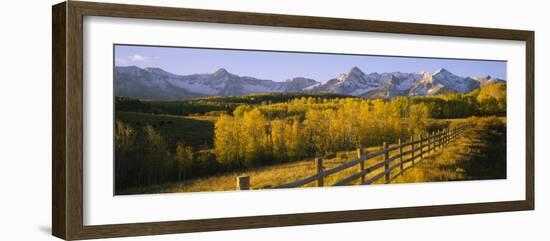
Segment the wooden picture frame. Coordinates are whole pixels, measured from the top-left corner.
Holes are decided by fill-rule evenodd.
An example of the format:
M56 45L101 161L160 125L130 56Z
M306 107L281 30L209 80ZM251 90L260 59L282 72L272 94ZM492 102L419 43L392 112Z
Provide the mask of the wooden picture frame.
M334 223L422 217L528 210L534 210L534 31L529 31L423 24L331 18L205 10L71 1L53 5L52 24L52 59L53 102L52 196L52 231L54 236L68 240L166 234L224 230ZM143 223L102 225L88 226L83 224L83 51L83 16L99 16L199 22L288 27L424 35L523 41L526 43L525 55L526 65L526 151L525 200L466 204L391 208L275 215Z

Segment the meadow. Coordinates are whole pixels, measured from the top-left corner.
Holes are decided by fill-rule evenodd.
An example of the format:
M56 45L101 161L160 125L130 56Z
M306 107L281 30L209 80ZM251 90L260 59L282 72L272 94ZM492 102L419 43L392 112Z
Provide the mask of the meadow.
M181 101L150 101L116 97L115 108L115 194L128 194L170 192L223 191L235 189L235 177L244 174L251 176L251 189L260 189L273 187L312 175L315 169L312 159L319 156L330 157L325 159L326 169L356 158L356 148L361 147L370 152L381 148L381 142L396 143L399 138L403 139L465 122L472 123L473 127L453 145L436 152L394 181L398 183L505 178L505 157L501 153L505 150L506 104L505 84L493 84L466 94L448 94L429 97L397 97L391 100L362 98L329 94L316 95L296 94L260 94L231 97L212 97ZM334 182L358 170L349 169L331 176L325 182ZM379 160L373 159L367 165L373 164Z
M455 126L466 123L474 124L450 146L436 151L428 155L411 169L393 181L393 183L408 183L442 181L477 180L498 179L506 178L506 156L505 152L506 134L506 118L485 117L481 118L475 118L448 120L432 120L430 126L434 128L441 125L450 125ZM136 188L125 190L122 194L189 192L212 191L235 191L235 177L240 176L249 176L252 190L276 187L280 185L311 176L315 174L315 164L313 158L300 161L225 173L203 178L197 178L179 182L169 183L143 188ZM324 160L325 169L329 169L347 162L357 157L357 151L343 151L327 157ZM328 186L359 171L357 168L350 168L332 175L325 179L326 186ZM382 161L381 157L370 159L364 165L368 167ZM380 150L383 146L373 146L363 149L364 153ZM380 173L382 168L367 175L367 179ZM316 187L315 182L304 185L303 187ZM348 185L355 185L360 184L358 179ZM382 179L372 184L384 184ZM391 155L398 154L396 149ZM413 164L407 163L405 168ZM392 175L398 172L396 168ZM408 151L409 147L403 150Z
M129 123L137 128L149 125L156 130L157 130L160 135L163 136L171 149L175 148L177 142L185 143L187 145L198 148L202 146L207 146L209 147L213 145L214 130L214 126L218 117L216 116L187 116L164 114L158 114L138 112L134 112L116 111L116 119L125 123Z

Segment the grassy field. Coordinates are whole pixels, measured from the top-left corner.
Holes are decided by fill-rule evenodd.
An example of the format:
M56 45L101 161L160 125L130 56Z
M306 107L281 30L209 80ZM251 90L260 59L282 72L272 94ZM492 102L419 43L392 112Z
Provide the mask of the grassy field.
M473 126L451 145L447 146L443 151L435 153L422 161L412 169L395 180L396 183L404 183L445 181L502 179L506 178L506 118L500 118L496 119L490 118L484 118L475 121L476 125Z
M151 193L193 192L212 191L226 191L235 190L235 177L242 175L248 175L251 179L251 189L261 189L274 187L286 183L301 179L315 174L315 165L313 159L308 159L302 161L271 166L256 168L248 171L234 172L226 173L209 177L193 179L179 183L172 183L145 188L129 189L120 194ZM324 160L324 164L325 168L329 169L344 163L356 157L356 152L340 152L336 157ZM357 168L350 168L325 179L325 183L329 185L343 178L352 174L358 170ZM370 151L375 151L381 147L372 147L365 150ZM311 183L303 187L313 187L316 183ZM381 159L373 160L368 162L373 164Z
M148 101L119 97L115 97L115 190L116 194L211 191L233 190L235 186L235 177L239 175L250 175L252 189L269 188L314 175L313 157L318 156L334 156L325 160L325 168L331 168L356 158L355 150L359 144L371 151L380 149L383 141L396 144L399 139L407 141L411 132L416 136L450 127L466 118L479 124L479 128L472 132L468 138L456 143L441 153L435 153L432 157L403 176L396 182L410 182L501 178L506 169L505 164L489 160L501 159L505 149L505 123L500 129L495 125L471 118L475 116L506 116L506 90L504 84L495 84L464 94L453 93L435 96L415 97L397 97L390 100L370 99L331 95L310 95L298 93L263 94L229 97L210 97L191 100L163 101ZM359 167L354 167L326 178L325 182L328 186L358 171ZM380 160L368 160L366 166L371 166Z
M415 166L396 179L394 183L428 182L435 181L473 180L480 179L497 179L506 177L506 158L505 118L481 118L468 121L475 124L449 146L431 153ZM236 188L235 180L237 176L244 175L250 176L251 189L260 189L274 187L286 183L302 179L315 174L315 165L313 159L307 159L302 161L258 168L241 172L237 171L204 178L193 179L179 183L170 183L158 186L149 187L145 189L132 189L125 191L125 194L140 193L161 193L211 191L230 191ZM338 152L336 156L324 160L325 169L329 169L356 158L356 151ZM330 185L359 171L359 166L346 169L325 179L325 185ZM454 122L464 122L463 118L458 120L434 120L432 124L434 128ZM366 161L365 167L370 166L382 161L381 157ZM364 149L367 153L381 149L381 145ZM374 176L383 170L379 169L366 177L368 178ZM312 187L317 185L313 182L303 187ZM374 183L380 185L382 179ZM398 173L397 168L392 174ZM359 180L352 184L358 184ZM394 152L390 156L398 153Z
M214 116L185 116L161 114L157 114L136 112L129 112L117 111L115 115L116 118L134 127L138 128L147 125L153 126L166 140L172 149L178 141L186 145L196 147L206 146L211 149L214 133L214 125L218 117Z

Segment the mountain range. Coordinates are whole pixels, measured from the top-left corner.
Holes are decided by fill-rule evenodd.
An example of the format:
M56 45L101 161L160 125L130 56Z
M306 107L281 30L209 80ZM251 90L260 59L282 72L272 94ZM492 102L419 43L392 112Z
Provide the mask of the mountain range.
M430 96L445 93L465 93L492 83L506 81L491 76L479 77L472 76L464 77L458 76L443 68L430 72L422 71L410 73L395 72L387 73L379 73L375 72L367 74L357 67L353 67L347 72L325 82L319 82L315 80L301 77L297 77L280 82L233 74L222 68L212 73L185 75L179 75L167 72L159 68L142 68L135 66L120 67L115 66L115 95L143 99L157 99L162 100L194 98L208 96L232 96L259 93L281 93L285 92L300 93L331 93L365 97L366 98L392 98L396 96Z

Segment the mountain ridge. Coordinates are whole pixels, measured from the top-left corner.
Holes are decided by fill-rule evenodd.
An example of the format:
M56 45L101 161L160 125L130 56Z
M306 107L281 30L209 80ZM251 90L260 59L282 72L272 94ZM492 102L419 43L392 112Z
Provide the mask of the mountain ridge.
M185 99L209 96L232 96L259 93L328 93L349 95L370 98L392 98L396 96L427 96L450 92L459 93L465 93L488 84L506 81L488 75L484 77L477 77L473 76L463 77L456 75L443 67L433 72L421 71L410 73L396 72L382 73L372 72L367 74L355 66L348 71L323 83L310 78L296 77L279 82L247 76L241 76L234 74L223 68L210 73L183 75L174 74L157 67L142 68L135 66L115 66L115 95L141 99Z

